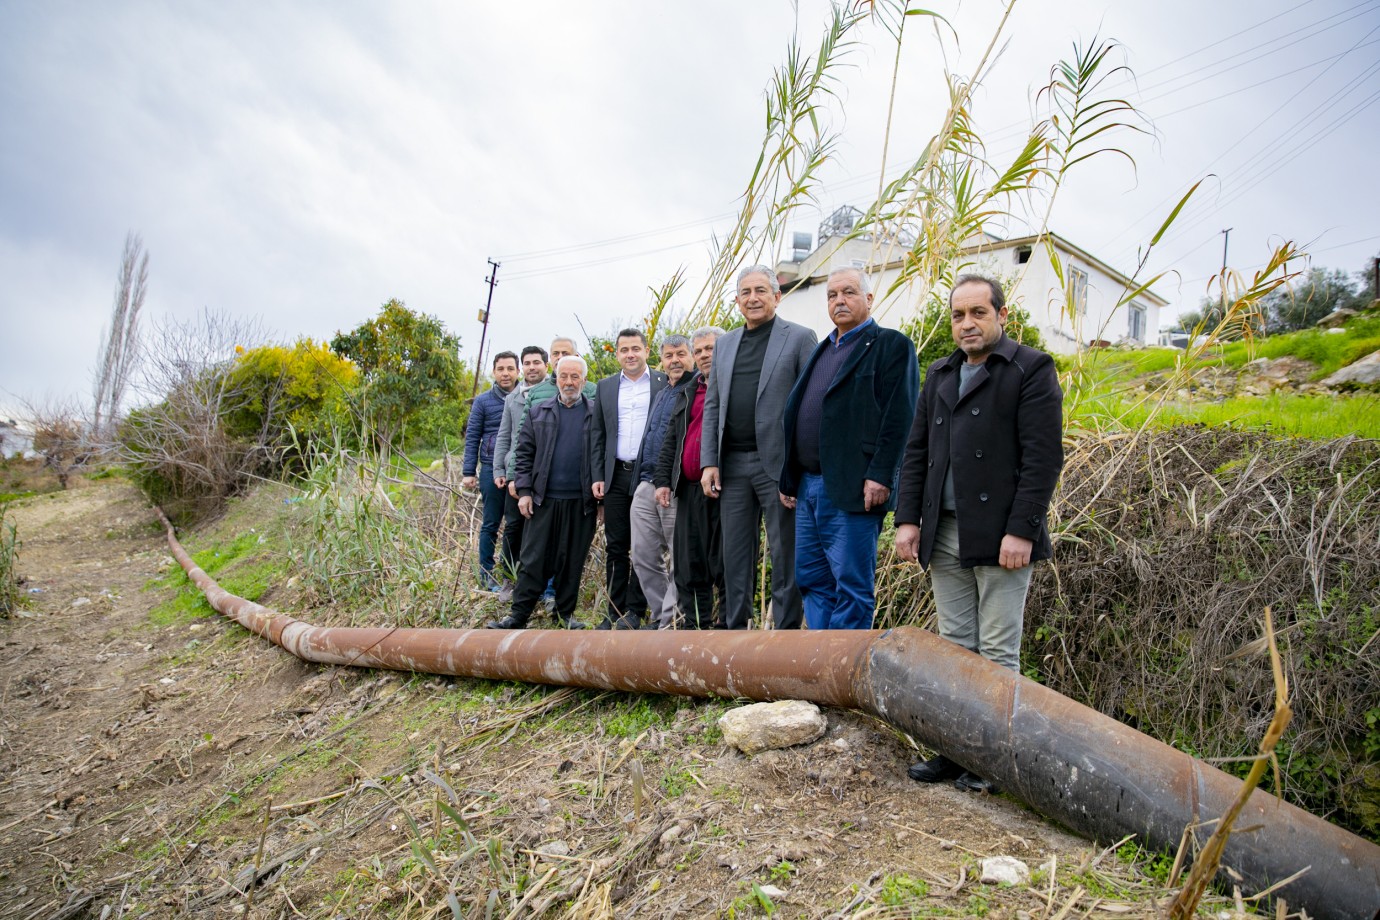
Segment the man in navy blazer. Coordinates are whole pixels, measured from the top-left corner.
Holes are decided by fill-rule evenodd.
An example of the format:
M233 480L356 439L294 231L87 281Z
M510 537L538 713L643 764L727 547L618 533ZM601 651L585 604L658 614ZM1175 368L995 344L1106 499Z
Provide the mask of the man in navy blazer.
M780 477L781 502L796 511L796 579L803 598L806 624L811 629L870 629L875 606L875 576L878 538L887 512L893 509L903 451L914 415L919 386L916 352L908 336L880 326L870 316L873 298L864 270L850 267L833 270L827 281L827 307L835 329L814 351L788 399L784 416L786 456Z
M640 480L641 447L652 403L668 379L664 373L650 369L647 364L648 348L645 334L638 329L623 329L615 338L615 353L621 368L617 375L600 380L596 386L593 433L594 498L603 501L606 557L607 616L598 628L638 629L649 606L630 561L632 534L631 510L634 493Z
M725 586L724 621L729 629L747 629L752 617L753 586L763 521L772 559L772 614L775 628L800 628L804 612L795 579L794 512L780 503L778 477L785 456L781 417L787 398L815 346L816 338L812 331L775 314L782 295L773 269L759 265L741 270L735 302L746 324L722 335L716 344L712 374L704 402L701 481L704 494L720 503Z

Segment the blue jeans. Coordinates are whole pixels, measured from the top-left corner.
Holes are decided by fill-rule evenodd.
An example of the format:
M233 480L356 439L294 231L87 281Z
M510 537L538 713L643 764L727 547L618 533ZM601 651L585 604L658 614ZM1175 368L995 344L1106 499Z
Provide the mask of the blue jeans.
M875 608L875 576L878 542L885 516L881 514L853 513L839 510L829 498L821 475L805 473L800 483L796 512L796 581L803 597L806 626L811 630L834 629L871 629Z
M495 581L493 569L496 543L500 524L503 519L506 493L495 484L493 464L490 462L481 464L479 476L479 483L482 500L482 520L478 544L480 575L485 587Z

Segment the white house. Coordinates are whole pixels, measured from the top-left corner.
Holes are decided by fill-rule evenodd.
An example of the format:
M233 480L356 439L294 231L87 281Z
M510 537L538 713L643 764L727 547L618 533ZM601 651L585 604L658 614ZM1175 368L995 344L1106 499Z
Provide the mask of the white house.
M1155 345L1161 312L1169 302L1148 288L1118 308L1126 294L1137 287L1131 279L1083 249L1053 233L1003 240L984 234L963 247L955 273L975 272L997 278L1006 289L1008 303L1026 309L1050 351L1067 354L1095 344ZM809 326L822 335L833 329L826 312L825 286L829 272L842 266L866 269L875 295L874 318L885 326L898 327L922 309L924 292L903 287L886 299L882 296L899 275L903 247L880 247L883 257L892 256L883 264L871 264L874 246L870 237L842 239L860 212L845 207L821 223L819 245L805 256L797 239L796 259L776 266L785 293L779 311L786 319ZM1062 277L1057 277L1046 250L1047 243L1053 247L1062 266ZM1076 305L1072 311L1064 308L1070 300Z

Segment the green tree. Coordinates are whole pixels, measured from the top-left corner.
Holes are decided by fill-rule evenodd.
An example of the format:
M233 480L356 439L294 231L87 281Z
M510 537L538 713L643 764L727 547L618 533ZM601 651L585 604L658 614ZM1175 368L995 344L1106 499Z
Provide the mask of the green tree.
M1321 319L1338 308L1351 305L1357 298L1356 288L1346 271L1315 267L1297 284L1282 287L1268 296L1266 306L1268 332L1277 333L1312 328Z
M384 304L378 316L348 333L338 333L329 344L333 352L354 362L360 373L363 406L378 446L391 444L419 412L434 402L458 399L467 376L458 357L459 337L447 332L438 318L410 310L395 298Z
M354 364L310 338L301 338L291 346L268 345L240 351L229 371L229 385L243 397L222 421L231 437L256 437L285 449L284 464L293 466L303 460L293 452L315 441L329 440L335 431L350 430L350 403L358 387L359 374Z
M1377 271L1376 264L1380 259L1380 253L1366 261L1362 269L1354 274L1355 279L1359 286L1352 303L1348 305L1355 309L1367 309L1375 302L1380 299L1380 292L1377 288Z

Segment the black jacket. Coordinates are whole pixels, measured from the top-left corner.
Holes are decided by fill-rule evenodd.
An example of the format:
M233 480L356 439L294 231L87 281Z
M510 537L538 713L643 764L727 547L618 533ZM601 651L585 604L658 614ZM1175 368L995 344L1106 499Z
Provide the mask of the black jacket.
M603 379L596 384L595 411L593 434L593 454L596 479L605 483L606 488L611 488L616 460L618 435L618 400L621 371L617 374ZM650 421L651 410L661 389L667 385L667 375L649 367L646 372L650 377L650 397L648 405L648 415ZM641 443L639 439L638 451L629 485L629 495L640 481L640 453Z
M515 485L519 496L530 495L539 507L543 502L550 476L559 425L557 416L559 396L532 405L530 414L519 435L515 459ZM586 411L582 435L581 464L581 482L586 514L594 513L597 506L592 493L593 478L591 462L592 452L592 433L595 410L590 398L581 395Z
M893 490L885 507L871 509L874 514L884 514L895 507L897 482L902 456L914 416L919 380L915 348L909 338L896 330L883 328L874 321L856 333L860 337L835 375L824 398L819 451L825 490L832 504L849 513L865 513L864 482L870 480L884 484ZM795 497L803 471L796 455L795 432L801 401L823 349L836 347L827 336L815 349L787 401L784 419L786 458L778 481L781 493Z
M670 417L651 482L657 488L670 488L674 491L678 488L683 474L682 467L683 451L688 429L691 408L701 375L697 369L686 376L674 393Z
M1062 468L1062 395L1051 356L1002 336L963 398L959 400L960 364L967 360L961 349L930 366L921 392L902 467L895 523L921 525L920 563L927 566L934 547L946 470L952 464L962 566L999 565L1000 544L1005 533L1033 540L1032 561L1047 559L1053 554L1047 528L1048 506Z

